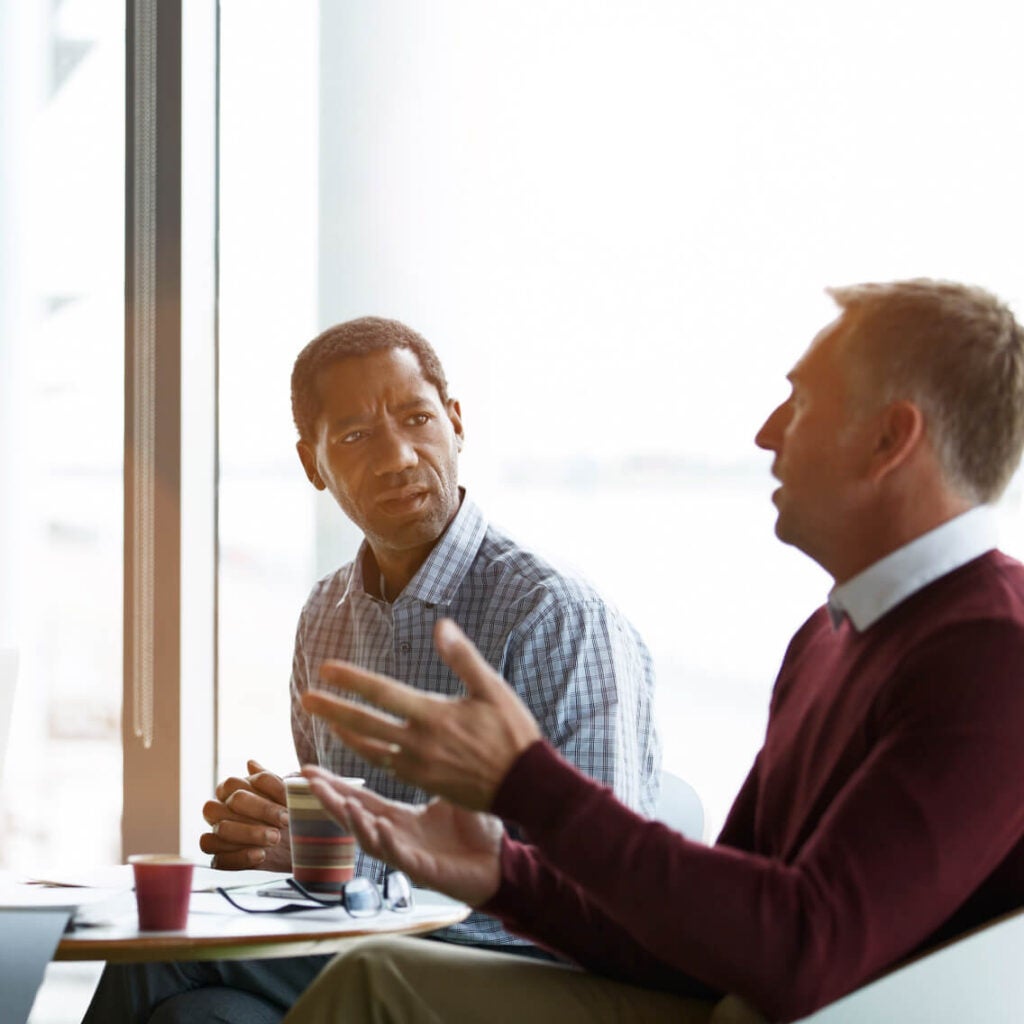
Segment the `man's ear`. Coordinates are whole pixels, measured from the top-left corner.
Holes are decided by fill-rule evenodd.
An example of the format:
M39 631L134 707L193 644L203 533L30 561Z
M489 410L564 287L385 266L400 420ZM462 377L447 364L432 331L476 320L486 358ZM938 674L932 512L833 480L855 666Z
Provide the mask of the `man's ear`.
M446 411L454 430L456 437L457 447L461 452L465 439L460 403L455 399L449 399L446 406Z
M870 475L874 482L879 482L890 473L908 461L920 447L925 437L925 426L923 413L916 404L908 400L899 400L891 403L882 411L874 450L871 456Z
M318 473L315 454L311 446L303 440L299 440L296 445L296 449L304 470L308 479L317 490L324 491L326 485Z

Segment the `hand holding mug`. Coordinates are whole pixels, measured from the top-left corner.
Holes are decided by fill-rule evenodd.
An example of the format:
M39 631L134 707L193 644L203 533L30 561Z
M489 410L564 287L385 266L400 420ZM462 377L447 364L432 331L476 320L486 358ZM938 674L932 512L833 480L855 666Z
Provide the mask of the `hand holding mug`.
M251 760L246 763L249 773L246 777L228 777L217 786L214 800L207 801L203 808L203 817L212 829L200 837L200 849L213 856L211 867L230 870L254 868L287 872L291 870L288 818L284 782L280 777L268 771L257 761Z

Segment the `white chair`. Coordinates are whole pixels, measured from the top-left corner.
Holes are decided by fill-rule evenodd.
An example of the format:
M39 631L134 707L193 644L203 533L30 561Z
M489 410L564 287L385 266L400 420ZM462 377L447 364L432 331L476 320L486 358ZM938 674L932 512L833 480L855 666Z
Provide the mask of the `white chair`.
M702 803L696 791L688 782L668 771L663 771L661 777L661 788L659 800L655 810L654 817L691 840L703 841L704 823L704 813Z
M910 1024L958 1024L975 1021L991 1024L1018 1024L1024 1017L1024 912L1023 908L974 930L919 957L804 1019L801 1024L860 1024L867 1022Z

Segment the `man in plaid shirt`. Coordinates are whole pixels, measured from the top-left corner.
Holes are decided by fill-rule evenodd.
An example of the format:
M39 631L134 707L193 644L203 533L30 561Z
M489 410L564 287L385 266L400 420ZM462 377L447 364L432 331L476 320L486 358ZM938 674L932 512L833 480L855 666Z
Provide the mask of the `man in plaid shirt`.
M649 652L632 626L582 579L559 571L494 528L458 485L457 466L464 435L459 401L450 398L442 365L426 339L396 321L367 317L331 327L305 346L292 373L292 403L301 462L313 487L328 491L366 537L354 560L316 584L299 618L291 680L293 736L300 763L316 763L340 775L365 777L367 787L396 800L423 802L427 795L396 780L385 767L368 765L302 709L301 695L318 684L319 666L329 658L349 661L440 695L459 696L463 685L438 657L432 641L435 621L454 618L497 671L515 687L558 752L644 815L654 812L661 754L652 719L653 672ZM107 970L86 1019L177 1020L277 1021L329 958L305 957L270 961L142 966ZM283 782L253 760L246 777L225 780L203 810L211 829L199 844L218 868L291 870ZM484 915L476 914L438 936L447 940L528 955L543 955ZM382 879L383 865L360 853L356 873Z

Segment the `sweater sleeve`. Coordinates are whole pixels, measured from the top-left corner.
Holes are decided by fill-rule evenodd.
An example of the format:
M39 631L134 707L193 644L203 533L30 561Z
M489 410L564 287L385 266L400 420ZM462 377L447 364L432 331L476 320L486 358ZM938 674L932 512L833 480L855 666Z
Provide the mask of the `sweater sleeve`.
M537 847L513 840L506 834L501 851L501 886L493 898L480 909L501 919L509 929L556 953L567 956L590 971L646 987L691 996L708 996L720 994L684 974L674 965L654 954L635 939L628 928L607 914L583 888L545 860ZM543 762L552 757L565 764L549 746L540 741L529 756Z
M1024 806L1017 781L1024 776L1024 692L1018 666L1024 664L1024 639L1016 625L985 621L949 629L904 665L870 727L878 732L869 755L850 776L792 862L787 863L724 846L703 847L633 813L539 743L521 755L499 792L494 811L521 824L547 864L542 883L512 850L502 865L508 871L490 909L515 929L517 920L540 940L585 965L650 985L652 960L718 990L738 992L775 1020L800 1018L859 985L923 943L997 867L1024 835ZM547 870L573 879L545 912L551 920L580 907L585 913L577 930L564 920L549 929L530 910L535 890L547 893ZM614 921L631 940L625 957L609 969L605 935Z

